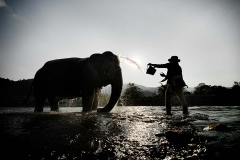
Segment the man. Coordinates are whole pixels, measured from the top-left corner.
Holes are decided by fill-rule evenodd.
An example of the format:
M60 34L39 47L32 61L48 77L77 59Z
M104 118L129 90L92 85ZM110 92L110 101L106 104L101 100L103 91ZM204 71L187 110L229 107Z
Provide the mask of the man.
M174 92L176 94L178 98L182 105L183 109L183 114L188 114L188 105L185 99L183 92L183 87L186 86L186 85L182 77L182 70L178 63L180 60L177 56L173 56L169 59L167 60L171 63L161 64L153 64L149 63L148 65L150 65L157 68L168 68L167 75L166 75L162 73L160 75L166 78L167 80L167 88L165 94L165 99L166 113L167 115L171 115L171 98Z

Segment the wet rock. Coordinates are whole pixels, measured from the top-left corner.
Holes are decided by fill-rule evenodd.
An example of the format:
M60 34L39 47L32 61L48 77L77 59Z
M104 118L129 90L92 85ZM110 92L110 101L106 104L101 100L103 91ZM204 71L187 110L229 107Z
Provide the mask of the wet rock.
M193 134L190 133L182 130L169 130L165 132L166 138L167 138L169 142L183 143L187 143L190 142L193 137Z
M207 125L206 128L205 126L203 130L207 131L211 130L224 131L229 130L229 129L226 125L222 124L209 124L211 125Z
M210 132L199 132L198 135L200 141L203 142L209 142L216 141L218 138L217 134Z
M209 120L209 116L205 114L197 113L194 114L190 117L194 120Z
M161 137L165 136L165 133L158 133L156 134L155 135L155 136L160 137Z
M188 144L188 147L191 149L195 149L197 146L197 144Z
M142 121L146 123L153 123L157 120L151 119L143 119Z

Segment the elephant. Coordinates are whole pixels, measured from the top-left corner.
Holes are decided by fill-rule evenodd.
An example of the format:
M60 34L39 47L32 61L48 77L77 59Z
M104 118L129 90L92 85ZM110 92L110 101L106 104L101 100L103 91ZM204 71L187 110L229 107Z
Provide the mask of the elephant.
M117 102L121 94L123 82L122 73L118 56L114 54L110 51L107 51L101 54L99 53L92 54L90 57L84 58L69 58L52 60L45 63L44 66L37 71L34 77L27 99L29 99L32 92L35 99L35 108L34 112L43 112L44 103L47 98L50 105L51 111L59 111L58 101L65 99L70 99L78 97L82 97L82 104L83 108L82 112L89 112L95 110L98 112L110 112L113 108ZM102 108L98 108L99 95L100 95L102 87L106 86L111 85L112 90L108 104Z

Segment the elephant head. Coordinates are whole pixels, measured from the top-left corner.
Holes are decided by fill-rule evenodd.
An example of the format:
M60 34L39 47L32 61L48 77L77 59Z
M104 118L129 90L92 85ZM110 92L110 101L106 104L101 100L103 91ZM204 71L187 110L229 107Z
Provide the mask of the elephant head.
M109 51L107 51L101 54L95 54L91 55L89 59L89 63L92 64L92 68L96 69L93 71L96 72L98 75L95 83L99 86L106 86L110 84L112 88L112 91L109 102L108 103L104 108L98 108L98 112L110 112L117 102L121 94L123 82L122 74L120 64L118 57L111 52Z

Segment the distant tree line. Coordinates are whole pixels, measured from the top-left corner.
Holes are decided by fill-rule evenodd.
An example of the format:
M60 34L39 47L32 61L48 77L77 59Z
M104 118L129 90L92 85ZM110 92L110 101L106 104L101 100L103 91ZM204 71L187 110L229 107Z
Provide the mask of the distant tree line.
M214 86L204 84L206 83L201 83L197 86L194 89L192 93L184 89L184 94L187 101L190 106L213 105L223 106L230 105L240 105L240 82L234 82L232 87L228 88L220 86ZM162 85L158 87L157 93L153 93L152 96L147 96L149 97L144 96L143 91L142 89L137 86L133 83L129 83L123 95L120 99L121 104L128 106L163 106L165 102L165 91L167 87L167 85ZM172 98L172 104L175 105L181 105L176 96Z
M184 93L187 101L190 106L211 105L218 105L222 106L229 105L240 105L240 101L239 97L240 93L240 82L235 81L232 87L228 88L220 86L214 86L204 84L206 83L201 83L194 88L193 92L190 92L184 89ZM29 92L31 84L33 79L25 79L14 81L8 79L0 78L0 107L15 106L34 106L35 100L32 95L27 103L23 105L23 103L27 96ZM153 93L149 96L145 96L143 90L133 83L129 83L126 88L119 100L117 105L134 106L163 106L164 104L166 85L161 84L158 88L157 92ZM81 106L82 100L81 98L77 98L73 100L63 100L58 104L61 106ZM100 94L99 102L99 106L104 106L109 102L110 95L106 94ZM178 101L177 97L173 97L172 104L175 105L180 105L179 101ZM46 99L46 105L48 105L48 101Z
M26 79L15 81L7 79L1 78L0 79L0 106L15 106L18 104L24 103L23 102L27 96L30 89L31 84L33 80L34 79ZM32 102L34 101L33 97L31 97L28 104L34 103Z

